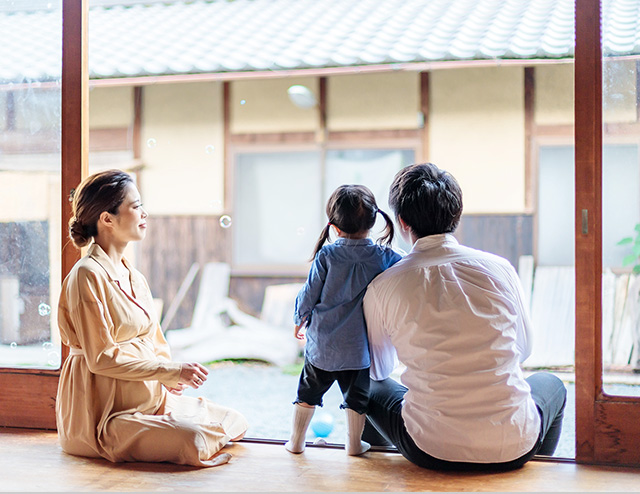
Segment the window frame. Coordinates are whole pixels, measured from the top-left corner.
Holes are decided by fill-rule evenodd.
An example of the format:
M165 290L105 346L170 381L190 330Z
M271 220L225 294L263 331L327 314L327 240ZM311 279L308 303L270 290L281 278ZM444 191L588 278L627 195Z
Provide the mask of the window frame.
M640 398L607 395L603 390L602 347L602 150L603 134L602 89L601 0L584 0L576 10L576 36L574 78L575 90L574 104L575 116L575 189L576 327L575 365L576 385L576 462L585 463L640 465L640 449L636 446L640 440Z
M62 0L62 80L61 109L62 120L61 169L62 280L80 257L78 252L68 241L67 225L71 214L71 206L68 200L70 192L87 172L88 160L88 82L87 43L88 0ZM55 405L60 369L30 369L0 368L0 386L4 390L0 395L0 426L55 429ZM68 356L68 348L62 345L61 352L61 363Z
M602 53L600 42L601 1L597 0L584 0L576 10L575 85L575 140L576 200L575 204L576 248L576 462L581 463L640 465L640 398L609 396L602 390L601 292L602 248ZM62 0L63 22L62 109L62 224L63 234L62 269L64 278L80 254L65 242L67 221L70 215L70 206L67 200L69 192L87 174L88 113L88 75L87 40L88 0ZM0 383L4 391L0 396L0 425L18 427L55 428L55 401L59 371L32 369L12 369L0 368ZM428 138L425 127L419 135L423 150L415 156L427 156ZM63 346L62 359L66 358L68 350ZM230 136L227 128L225 132L228 145ZM422 103L426 109L428 104L424 98ZM586 228L583 234L583 217ZM227 171L229 161L226 153Z

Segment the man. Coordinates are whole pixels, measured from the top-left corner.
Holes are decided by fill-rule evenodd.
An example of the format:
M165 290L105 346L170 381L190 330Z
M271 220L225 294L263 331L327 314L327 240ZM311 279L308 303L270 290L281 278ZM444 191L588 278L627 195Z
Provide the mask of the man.
M393 444L410 461L424 468L448 470L506 470L520 467L536 454L552 455L561 432L566 390L559 378L547 373L536 373L525 380L520 365L531 352L531 325L518 276L511 264L503 258L460 245L453 235L462 214L462 191L453 176L430 163L412 165L398 172L390 188L389 202L404 238L413 244L410 254L378 276L368 287L364 302L371 357L371 393L364 439L373 444ZM399 383L390 377L398 361L406 367Z

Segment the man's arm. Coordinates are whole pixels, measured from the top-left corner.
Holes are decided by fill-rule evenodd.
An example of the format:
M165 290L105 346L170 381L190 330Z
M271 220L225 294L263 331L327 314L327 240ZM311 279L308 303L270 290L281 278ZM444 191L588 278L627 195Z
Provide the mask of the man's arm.
M385 328L385 322L380 309L381 303L376 294L375 288L370 285L366 292L363 303L364 314L367 326L371 361L370 374L371 379L378 381L388 378L396 367L398 362L396 351Z
M510 271L510 276L509 278L517 311L519 316L516 321L516 347L520 355L520 363L524 362L530 355L532 351L532 326L529 309L524 302L524 294L520 279L513 268Z

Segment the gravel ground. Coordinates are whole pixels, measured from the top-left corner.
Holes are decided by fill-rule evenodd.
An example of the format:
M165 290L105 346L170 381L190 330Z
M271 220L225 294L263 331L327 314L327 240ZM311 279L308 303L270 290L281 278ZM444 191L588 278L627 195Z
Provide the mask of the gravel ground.
M292 403L295 398L299 374L297 368L288 371L277 367L251 363L242 364L228 363L220 363L210 367L209 380L198 390L190 389L184 393L193 396L204 396L219 404L231 407L243 413L251 425L247 433L248 438L285 440L289 437L292 413ZM314 414L314 421L326 422L332 420L332 432L324 439L330 443L343 443L346 431L344 413L339 407L343 399L338 387L335 383L324 397L324 406ZM554 457L575 458L575 388L573 382L565 381L568 392L563 431ZM606 392L640 396L640 386L609 385ZM317 438L313 431L315 425L313 421L307 433L307 441L314 442ZM330 418L325 418L328 413Z

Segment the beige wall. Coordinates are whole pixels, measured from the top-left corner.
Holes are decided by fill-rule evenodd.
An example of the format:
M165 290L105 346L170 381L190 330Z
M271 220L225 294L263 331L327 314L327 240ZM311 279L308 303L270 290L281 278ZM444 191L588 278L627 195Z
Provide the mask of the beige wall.
M332 131L375 130L386 129L416 129L419 125L419 72L395 72L393 73L342 75L329 77L327 85L327 128ZM293 85L305 85L318 97L318 78L286 78L246 81L236 81L231 84L231 133L242 133L312 132L318 130L319 120L317 109L299 109L290 100L286 90Z
M89 122L90 128L116 128L128 127L133 124L134 116L134 91L133 87L109 87L105 88L95 87L90 89L89 98Z
M50 174L48 173L3 171L0 175L0 194L2 207L0 207L0 222L43 221L50 219Z
M287 90L291 85L303 85L310 89L318 100L318 80L314 78L295 77L291 78L235 81L231 83L230 97L231 115L231 124L230 128L232 133L269 133L292 132L305 132L316 131L319 127L319 117L317 108L302 109L294 105L289 98Z
M538 125L559 125L574 124L574 63L564 63L538 66L535 69L535 120ZM636 101L636 70L635 61L623 60L614 60L603 63L603 122L608 123L628 123L636 121L637 106Z
M396 129L415 129L419 127L420 94L420 76L418 72L394 72L392 73L345 75L331 77L328 82L327 125L329 130L334 131Z
M573 124L574 120L574 68L573 63L541 65L534 68L535 87L534 118L537 125L562 125Z
M430 80L430 159L437 165L451 172L458 180L463 190L466 213L508 213L525 211L524 130L524 69L520 67L495 67L445 70L431 72Z
M189 83L175 85L145 86L143 102L142 159L145 166L141 186L142 199L149 214L170 214L181 215L204 214L219 214L223 209L224 178L223 155L224 133L222 121L222 84L217 82Z

